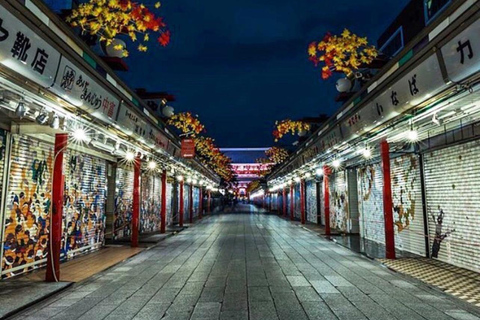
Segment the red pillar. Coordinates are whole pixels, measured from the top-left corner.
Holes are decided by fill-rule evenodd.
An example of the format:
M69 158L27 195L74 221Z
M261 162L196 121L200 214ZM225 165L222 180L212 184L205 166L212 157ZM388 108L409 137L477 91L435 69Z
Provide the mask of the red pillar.
M167 202L166 204L167 199L166 195L167 185L167 171L163 169L161 180L161 228L160 232L165 234L166 230L166 210Z
M199 205L199 219L202 219L203 207L203 190L201 186L199 188L199 200L200 198Z
M141 164L141 160L140 156L137 156L134 161L134 172L133 195L133 203L132 222L132 226L131 247L138 247L139 220L140 206L140 186Z
M290 218L293 222L294 218L294 209L295 205L294 200L294 184L291 184L290 191L290 197L291 201L290 204Z
M180 192L179 205L179 226L182 227L183 227L184 206L184 182L182 181L180 181L180 189L179 194Z
M283 216L285 219L287 212L287 204L286 187L284 187L283 190L282 200L283 204L282 203L283 207Z
M208 189L207 205L207 212L210 213L211 211L211 191L209 190Z
M328 166L324 166L323 170L324 174L323 180L324 188L324 200L325 220L325 235L329 236L331 231L330 230L330 211L329 190L329 179L330 169Z
M305 180L301 180L300 185L300 192L301 210L301 223L304 224L306 223L305 214Z
M49 249L49 253L47 257L47 261L46 282L58 282L60 279L60 256L62 232L63 204L64 192L63 156L63 153L67 146L68 140L68 134L64 133L60 133L55 135L55 142L54 151L55 153L53 173L52 192L52 211L50 219L51 228L51 232L49 235L49 241L50 245Z
M389 143L385 140L381 142L382 171L383 175L383 201L384 211L385 233L385 239L386 259L395 259L394 231L393 214L392 192L391 185L390 159L389 152Z
M193 223L193 184L191 184L189 190L189 222L192 223Z

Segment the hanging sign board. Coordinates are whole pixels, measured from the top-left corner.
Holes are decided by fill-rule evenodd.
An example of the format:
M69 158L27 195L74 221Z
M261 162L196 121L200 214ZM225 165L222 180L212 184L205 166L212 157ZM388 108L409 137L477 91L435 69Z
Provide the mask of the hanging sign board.
M119 106L119 100L89 76L80 68L63 56L62 56L59 67L57 76L54 85L49 89L67 101L80 108L88 112L94 117L110 123L114 120L117 114Z
M480 34L480 20L478 20L471 25L441 48L441 50L445 63L449 79L455 82L460 82L472 74L480 70L480 39L478 35Z
M60 53L13 15L7 11L4 7L0 6L0 62L8 68L22 75L44 87L50 87L54 81L55 75L60 59Z
M183 139L181 142L181 157L184 158L194 158L195 156L195 144L193 139Z

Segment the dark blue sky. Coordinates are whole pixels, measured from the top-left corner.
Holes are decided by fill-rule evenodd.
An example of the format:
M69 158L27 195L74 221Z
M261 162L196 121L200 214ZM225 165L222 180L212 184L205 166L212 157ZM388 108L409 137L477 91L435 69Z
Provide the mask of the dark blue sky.
M177 112L188 111L199 114L201 120L206 126L209 135L216 139L217 144L222 147L245 147L272 146L274 142L271 134L275 120L313 116L323 113L331 114L340 106L333 101L337 93L334 86L334 80L321 81L320 69L315 68L308 60L307 47L311 41L321 39L326 32L339 33L346 27L358 35L367 36L372 44L407 3L409 0L362 0L313 1L309 0L254 0L232 1L208 0L163 0L161 10L172 33L172 40L169 46L164 48L151 44L147 53L135 53L132 46L131 56L127 61L131 71L119 75L133 88L143 87L150 91L166 91L175 95L177 100L172 104Z

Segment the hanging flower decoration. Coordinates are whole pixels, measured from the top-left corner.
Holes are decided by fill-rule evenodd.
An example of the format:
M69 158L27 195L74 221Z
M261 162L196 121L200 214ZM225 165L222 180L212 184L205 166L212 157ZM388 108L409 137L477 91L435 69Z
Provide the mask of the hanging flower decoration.
M322 68L322 79L327 79L331 76L333 71L343 72L348 77L352 76L353 72L358 69L362 65L369 65L378 55L378 50L373 46L369 46L366 37L360 37L352 33L346 28L340 36L333 35L327 32L322 41L318 42L312 42L308 48L309 60L313 62L316 66L321 62L326 63Z
M189 134L194 137L204 131L205 129L204 125L199 121L198 116L194 116L189 112L175 114L171 117L169 119L167 123L181 130L185 134Z
M170 40L170 31L168 31L162 17L157 17L152 11L143 4L134 2L130 0L90 0L89 2L80 4L71 14L66 20L74 27L80 27L83 33L87 33L91 35L97 35L100 42L104 42L108 45L112 44L113 39L120 35L126 35L134 42L139 41L138 50L144 52L148 49L147 44L154 34L157 42L163 46L167 46ZM128 56L129 52L123 44L118 44L113 48L117 50L122 50L123 56ZM161 6L158 1L154 6L155 10Z
M271 148L265 151L265 153L270 161L270 162L275 164L279 164L283 162L287 159L289 155L288 151L283 148L275 147L271 147Z
M310 129L310 125L301 121L295 121L288 119L279 122L278 121L275 123L276 127L274 131L273 130L273 135L275 139L275 143L276 142L280 139L286 134L290 133L293 135L300 133L302 131L309 131Z

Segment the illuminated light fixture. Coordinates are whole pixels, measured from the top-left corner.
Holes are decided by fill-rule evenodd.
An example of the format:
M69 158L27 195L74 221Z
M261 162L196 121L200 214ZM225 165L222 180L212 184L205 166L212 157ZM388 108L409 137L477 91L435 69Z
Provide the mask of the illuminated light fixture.
M182 181L184 180L184 177L180 175L178 177L177 175L177 180L181 182Z
M53 129L59 129L60 123L60 119L57 114L54 114L53 117L51 124L50 122L50 127Z
M371 149L369 147L365 147L362 153L363 153L363 157L367 159L371 158L372 154Z
M207 190L211 190L212 188L211 184L210 186L209 184L206 188Z
M125 155L125 159L128 161L133 161L135 158L135 154L131 151L127 151Z
M187 183L191 183L192 182L192 178L189 177L187 180Z
M322 176L324 174L324 170L321 168L317 168L316 171L316 175L318 176Z
M157 165L155 161L150 161L148 164L148 168L152 170L153 170L155 169Z
M43 112L40 112L38 116L37 116L35 120L38 124L43 125L47 124L49 118L47 112L41 111Z
M412 129L408 131L406 136L409 141L414 142L418 141L418 132L415 130Z
M308 171L305 175L306 178L310 178L311 177L311 173L309 172Z
M289 180L288 182L291 186L293 184L293 180Z
M198 182L195 178L194 180L193 178L192 183L196 185Z
M28 109L22 101L20 101L17 106L15 110L15 115L21 119L25 116L28 111Z
M86 131L82 128L78 128L74 130L73 135L72 135L75 140L79 142L86 142L89 140L87 136Z
M341 161L337 159L336 159L332 162L332 166L335 168L339 168L341 164Z
M297 183L301 181L301 178L300 177L295 177L294 179L296 183L297 181Z

